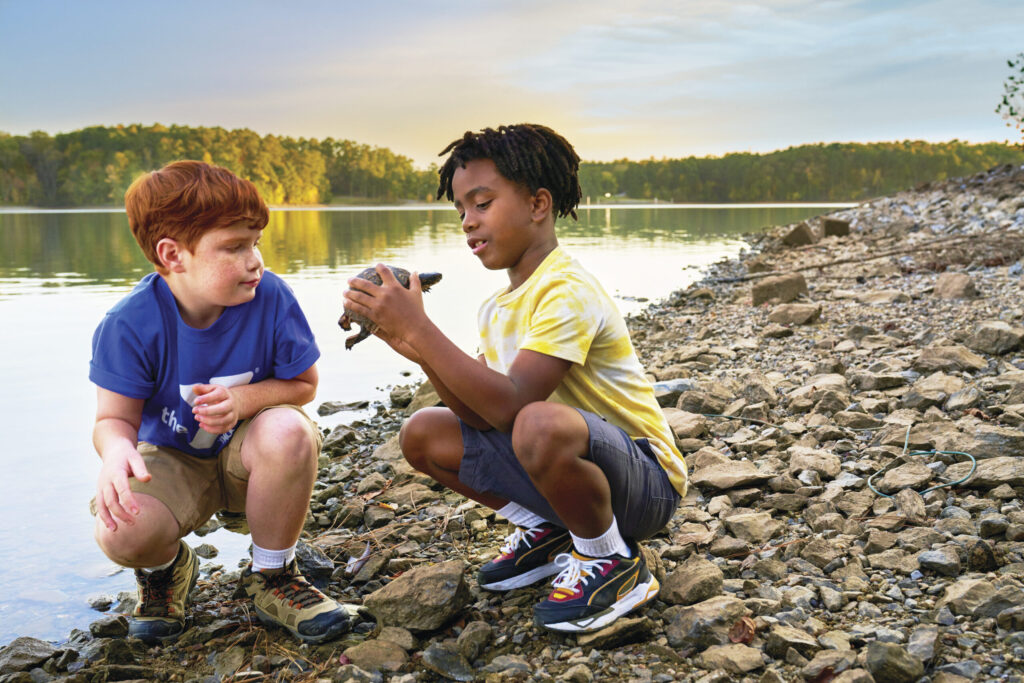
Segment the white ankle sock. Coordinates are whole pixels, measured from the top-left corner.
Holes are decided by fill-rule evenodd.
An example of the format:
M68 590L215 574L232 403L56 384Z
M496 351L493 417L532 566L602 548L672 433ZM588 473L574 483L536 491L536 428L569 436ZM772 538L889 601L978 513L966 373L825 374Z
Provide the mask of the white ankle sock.
M510 502L495 512L519 527L528 528L536 527L546 522L547 520L514 502Z
M282 568L290 562L294 558L296 545L280 550L272 550L261 548L253 542L253 554L252 571L260 571L266 569L278 569Z
M178 558L182 551L180 541L179 544L178 549L172 559L165 563L152 567L144 568L142 571L149 573L165 570L173 565Z
M588 539L579 537L570 531L574 547L581 554L593 558L599 558L617 554L627 558L632 557L628 546L618 530L616 519L613 514L612 523L608 530L598 537Z

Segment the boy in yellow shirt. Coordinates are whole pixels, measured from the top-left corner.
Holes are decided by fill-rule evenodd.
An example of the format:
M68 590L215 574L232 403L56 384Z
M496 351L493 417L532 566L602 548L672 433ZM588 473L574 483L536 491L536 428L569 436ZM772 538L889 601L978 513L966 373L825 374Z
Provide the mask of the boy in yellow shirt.
M581 196L576 152L562 136L541 125L520 124L467 133L441 152L449 155L441 170L438 197L447 196L459 213L468 248L486 268L507 270L510 286L489 297L478 311L481 355L475 359L461 351L424 313L420 283L415 275L406 291L383 265L380 285L351 278L345 305L377 323L377 334L401 354L421 366L447 407L420 410L404 424L399 438L404 456L412 465L444 485L491 508L516 525L496 558L478 569L478 583L487 590L511 590L557 574L551 594L534 608L535 622L546 629L567 632L595 631L656 597L660 586L648 569L636 541L652 536L667 524L686 489L686 467L633 348L622 316L597 280L557 245L555 217L573 216Z

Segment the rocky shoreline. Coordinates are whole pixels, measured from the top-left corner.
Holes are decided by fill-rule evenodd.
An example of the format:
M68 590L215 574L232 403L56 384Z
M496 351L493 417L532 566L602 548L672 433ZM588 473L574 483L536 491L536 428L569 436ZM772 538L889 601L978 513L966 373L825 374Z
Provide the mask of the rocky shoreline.
M1024 278L1024 168L1000 167L976 176L936 183L749 237L750 251L710 268L703 280L629 320L635 343L691 468L691 489L668 528L645 545L662 590L655 603L599 632L577 637L545 633L532 624L532 607L545 593L545 583L499 596L477 589L473 569L494 555L508 527L490 511L442 490L406 465L397 449L396 432L407 413L436 399L427 390L397 387L375 417L328 433L300 557L304 570L336 598L363 606L351 635L314 648L262 627L234 590L240 568L219 566L206 546L188 630L177 644L155 649L124 637L131 596L96 602L107 614L59 645L21 637L0 650L0 682L153 680L190 681L645 681L1024 681ZM217 518L208 525L244 525L244 520ZM346 407L324 404L322 414Z

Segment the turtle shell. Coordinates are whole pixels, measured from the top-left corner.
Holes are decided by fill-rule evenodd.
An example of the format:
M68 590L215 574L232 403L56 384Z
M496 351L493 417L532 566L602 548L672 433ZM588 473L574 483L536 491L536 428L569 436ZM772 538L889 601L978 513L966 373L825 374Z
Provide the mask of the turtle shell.
M344 330L349 331L353 322L360 326L360 332L345 339L345 346L348 351L356 344L369 337L376 329L376 325L370 320L345 308L338 322L339 326ZM422 291L427 292L431 287L442 279L441 273L435 272L419 273ZM400 284L408 289L410 278L410 272L404 268L388 265L386 267L391 271ZM368 267L355 276L378 285L382 284L381 277L374 267Z

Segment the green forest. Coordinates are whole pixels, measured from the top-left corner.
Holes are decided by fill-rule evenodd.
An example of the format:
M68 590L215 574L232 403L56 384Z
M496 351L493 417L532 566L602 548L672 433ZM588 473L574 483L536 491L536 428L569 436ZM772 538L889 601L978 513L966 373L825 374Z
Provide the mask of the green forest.
M53 207L121 205L126 187L140 174L179 159L198 159L222 165L255 183L269 205L300 205L363 202L431 201L436 187L436 166L418 170L411 159L390 150L347 140L293 138L220 128L154 125L99 126L53 135L41 131L24 136L0 133L0 205ZM634 199L698 203L794 201L852 201L887 194L925 182L972 174L1002 163L1024 163L1024 148L998 143L969 144L955 140L939 144L917 141L804 145L766 154L739 153L713 157L583 162L579 171L585 201Z

